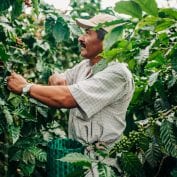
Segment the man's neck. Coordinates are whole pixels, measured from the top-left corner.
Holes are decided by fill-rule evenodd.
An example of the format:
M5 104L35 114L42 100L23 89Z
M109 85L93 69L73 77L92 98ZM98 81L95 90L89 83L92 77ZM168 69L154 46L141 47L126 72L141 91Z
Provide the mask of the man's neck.
M101 57L99 56L97 56L91 59L90 60L90 65L92 66L99 62L101 59Z

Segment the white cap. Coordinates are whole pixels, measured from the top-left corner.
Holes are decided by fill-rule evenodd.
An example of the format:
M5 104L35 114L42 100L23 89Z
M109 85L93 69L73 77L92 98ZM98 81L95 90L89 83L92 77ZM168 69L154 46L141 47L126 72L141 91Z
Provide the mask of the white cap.
M117 19L116 17L108 14L99 14L97 15L96 15L93 17L89 19L82 19L78 18L77 17L76 22L80 27L84 28L88 28L95 27L100 24L104 24L104 23L113 21ZM108 32L112 30L115 26L116 25L112 25L110 26L106 26L100 27L103 29Z

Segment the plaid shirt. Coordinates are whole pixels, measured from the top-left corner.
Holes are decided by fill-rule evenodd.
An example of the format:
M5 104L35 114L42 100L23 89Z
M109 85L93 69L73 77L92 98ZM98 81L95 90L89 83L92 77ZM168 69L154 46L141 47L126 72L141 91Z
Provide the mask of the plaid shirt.
M63 73L68 85L70 91L79 106L70 110L69 123L69 138L75 139L83 143L90 144L99 141L104 142L109 144L115 142L120 136L123 132L126 123L125 119L127 108L129 104L133 94L134 88L133 80L132 76L130 72L127 68L125 64L116 62L109 63L107 67L103 70L93 75L92 72L92 65L91 67L89 59L85 59L80 63L73 68L68 70L64 73Z

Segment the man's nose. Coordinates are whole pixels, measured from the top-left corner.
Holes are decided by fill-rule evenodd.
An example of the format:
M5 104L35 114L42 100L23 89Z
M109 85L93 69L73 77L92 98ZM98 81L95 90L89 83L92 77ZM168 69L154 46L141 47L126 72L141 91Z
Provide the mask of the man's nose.
M80 35L82 36L79 36L78 40L79 42L83 42L84 40L84 35Z

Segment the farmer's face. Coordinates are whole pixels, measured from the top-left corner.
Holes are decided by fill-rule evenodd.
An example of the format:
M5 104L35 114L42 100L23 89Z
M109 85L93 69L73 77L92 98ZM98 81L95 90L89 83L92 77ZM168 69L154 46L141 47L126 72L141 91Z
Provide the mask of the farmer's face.
M85 32L85 34L81 35L78 39L79 42L81 46L81 56L83 56L85 58L91 59L95 58L98 54L102 52L103 47L102 42L102 40L98 39L96 31L89 29L88 28Z

